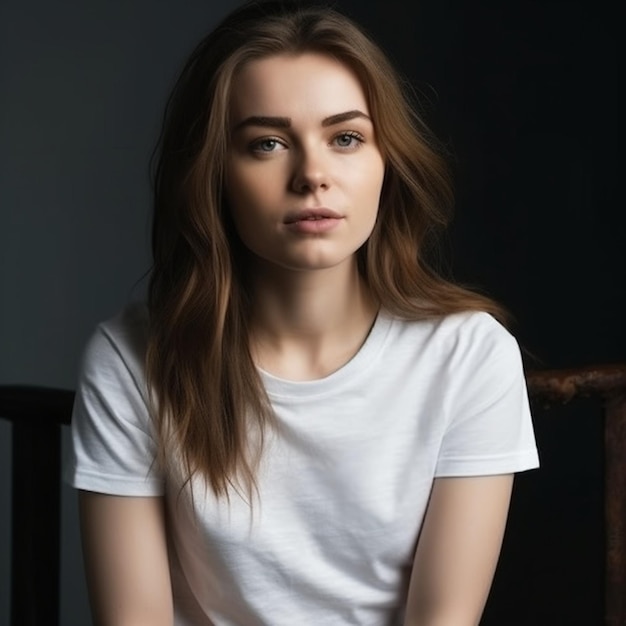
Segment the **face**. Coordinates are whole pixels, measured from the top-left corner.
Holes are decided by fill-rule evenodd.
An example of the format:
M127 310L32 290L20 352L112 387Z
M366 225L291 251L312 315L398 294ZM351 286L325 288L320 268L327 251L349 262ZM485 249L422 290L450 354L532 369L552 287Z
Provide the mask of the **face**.
M317 54L303 54L296 56L279 55L253 61L245 65L234 80L230 105L232 132L227 169L226 194L236 228L243 242L261 263L288 270L317 270L339 266L351 266L355 260L355 252L368 239L376 220L384 174L384 162L376 142L375 132L364 92L358 79L350 69L332 58Z

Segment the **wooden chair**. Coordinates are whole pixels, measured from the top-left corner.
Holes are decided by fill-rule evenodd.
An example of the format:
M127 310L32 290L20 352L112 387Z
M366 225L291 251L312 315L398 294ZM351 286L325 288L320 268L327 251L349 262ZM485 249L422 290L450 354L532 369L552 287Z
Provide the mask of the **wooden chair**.
M69 390L16 386L0 386L0 416L12 422L13 436L11 602L11 626L59 626L60 463L60 427L70 423L74 392ZM626 622L626 364L565 370L531 371L526 375L531 400L544 406L567 403L575 398L589 396L600 400L604 406L605 486L605 521L606 535L605 560L605 626L624 626Z

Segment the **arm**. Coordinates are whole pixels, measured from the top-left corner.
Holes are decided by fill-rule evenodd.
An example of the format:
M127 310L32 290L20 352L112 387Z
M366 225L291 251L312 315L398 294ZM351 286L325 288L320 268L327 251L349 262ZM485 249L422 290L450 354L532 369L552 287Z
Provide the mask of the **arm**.
M436 478L416 551L409 589L405 626L476 626L479 622L489 591L500 551L509 506L513 475L498 475L460 478Z
M163 506L163 499L159 497L140 497L114 496L85 491L79 491L79 502L82 538L86 574L94 626L173 626L173 612Z

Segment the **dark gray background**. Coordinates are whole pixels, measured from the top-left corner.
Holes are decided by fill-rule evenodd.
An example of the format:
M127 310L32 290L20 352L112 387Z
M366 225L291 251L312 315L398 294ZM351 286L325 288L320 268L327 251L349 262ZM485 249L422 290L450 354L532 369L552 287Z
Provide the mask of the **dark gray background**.
M141 297L145 284L137 283L149 266L148 245L150 202L148 163L159 129L165 100L181 65L195 43L227 10L241 3L234 0L209 1L135 0L124 2L66 0L62 2L2 0L0 10L0 383L29 383L73 388L83 344L97 322L113 314L127 299ZM64 486L63 497L61 625L84 626L89 623L78 536L75 493ZM0 624L8 623L10 428L0 421Z
M557 367L626 360L624 317L626 255L618 189L620 178L622 68L618 65L616 4L605 0L510 0L505 3L440 0L369 2L346 0L335 3L371 29L421 95L426 118L451 148L457 184L457 217L448 242L455 274L500 299L514 313L513 331L527 351L528 366ZM136 284L147 269L150 198L148 164L167 94L181 63L195 42L223 13L240 3L161 0L33 2L3 1L0 12L0 383L32 383L73 388L81 349L93 325L143 293L143 283ZM601 426L597 415L536 417L543 470L519 478L509 532L485 623L530 626L598 623L601 610ZM64 487L62 625L87 624L87 609L80 561L74 494ZM7 617L9 462L9 429L2 425L0 443L0 625Z

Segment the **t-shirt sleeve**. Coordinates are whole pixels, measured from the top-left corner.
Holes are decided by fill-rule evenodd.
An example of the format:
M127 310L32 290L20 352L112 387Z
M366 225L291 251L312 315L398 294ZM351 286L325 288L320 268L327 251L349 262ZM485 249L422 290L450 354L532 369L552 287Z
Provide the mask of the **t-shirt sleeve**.
M538 467L539 461L534 434L522 361L518 343L508 331L487 314L478 314L465 328L451 357L458 367L451 368L456 374L450 385L451 398L448 423L442 440L435 475L441 477L487 475L518 472Z
M65 464L64 473L65 480L76 488L113 495L146 496L163 495L163 481L155 463L156 445L153 428L146 401L145 379L143 373L143 357L135 339L128 333L113 333L107 328L100 325L85 348L73 412L71 430L71 449Z

